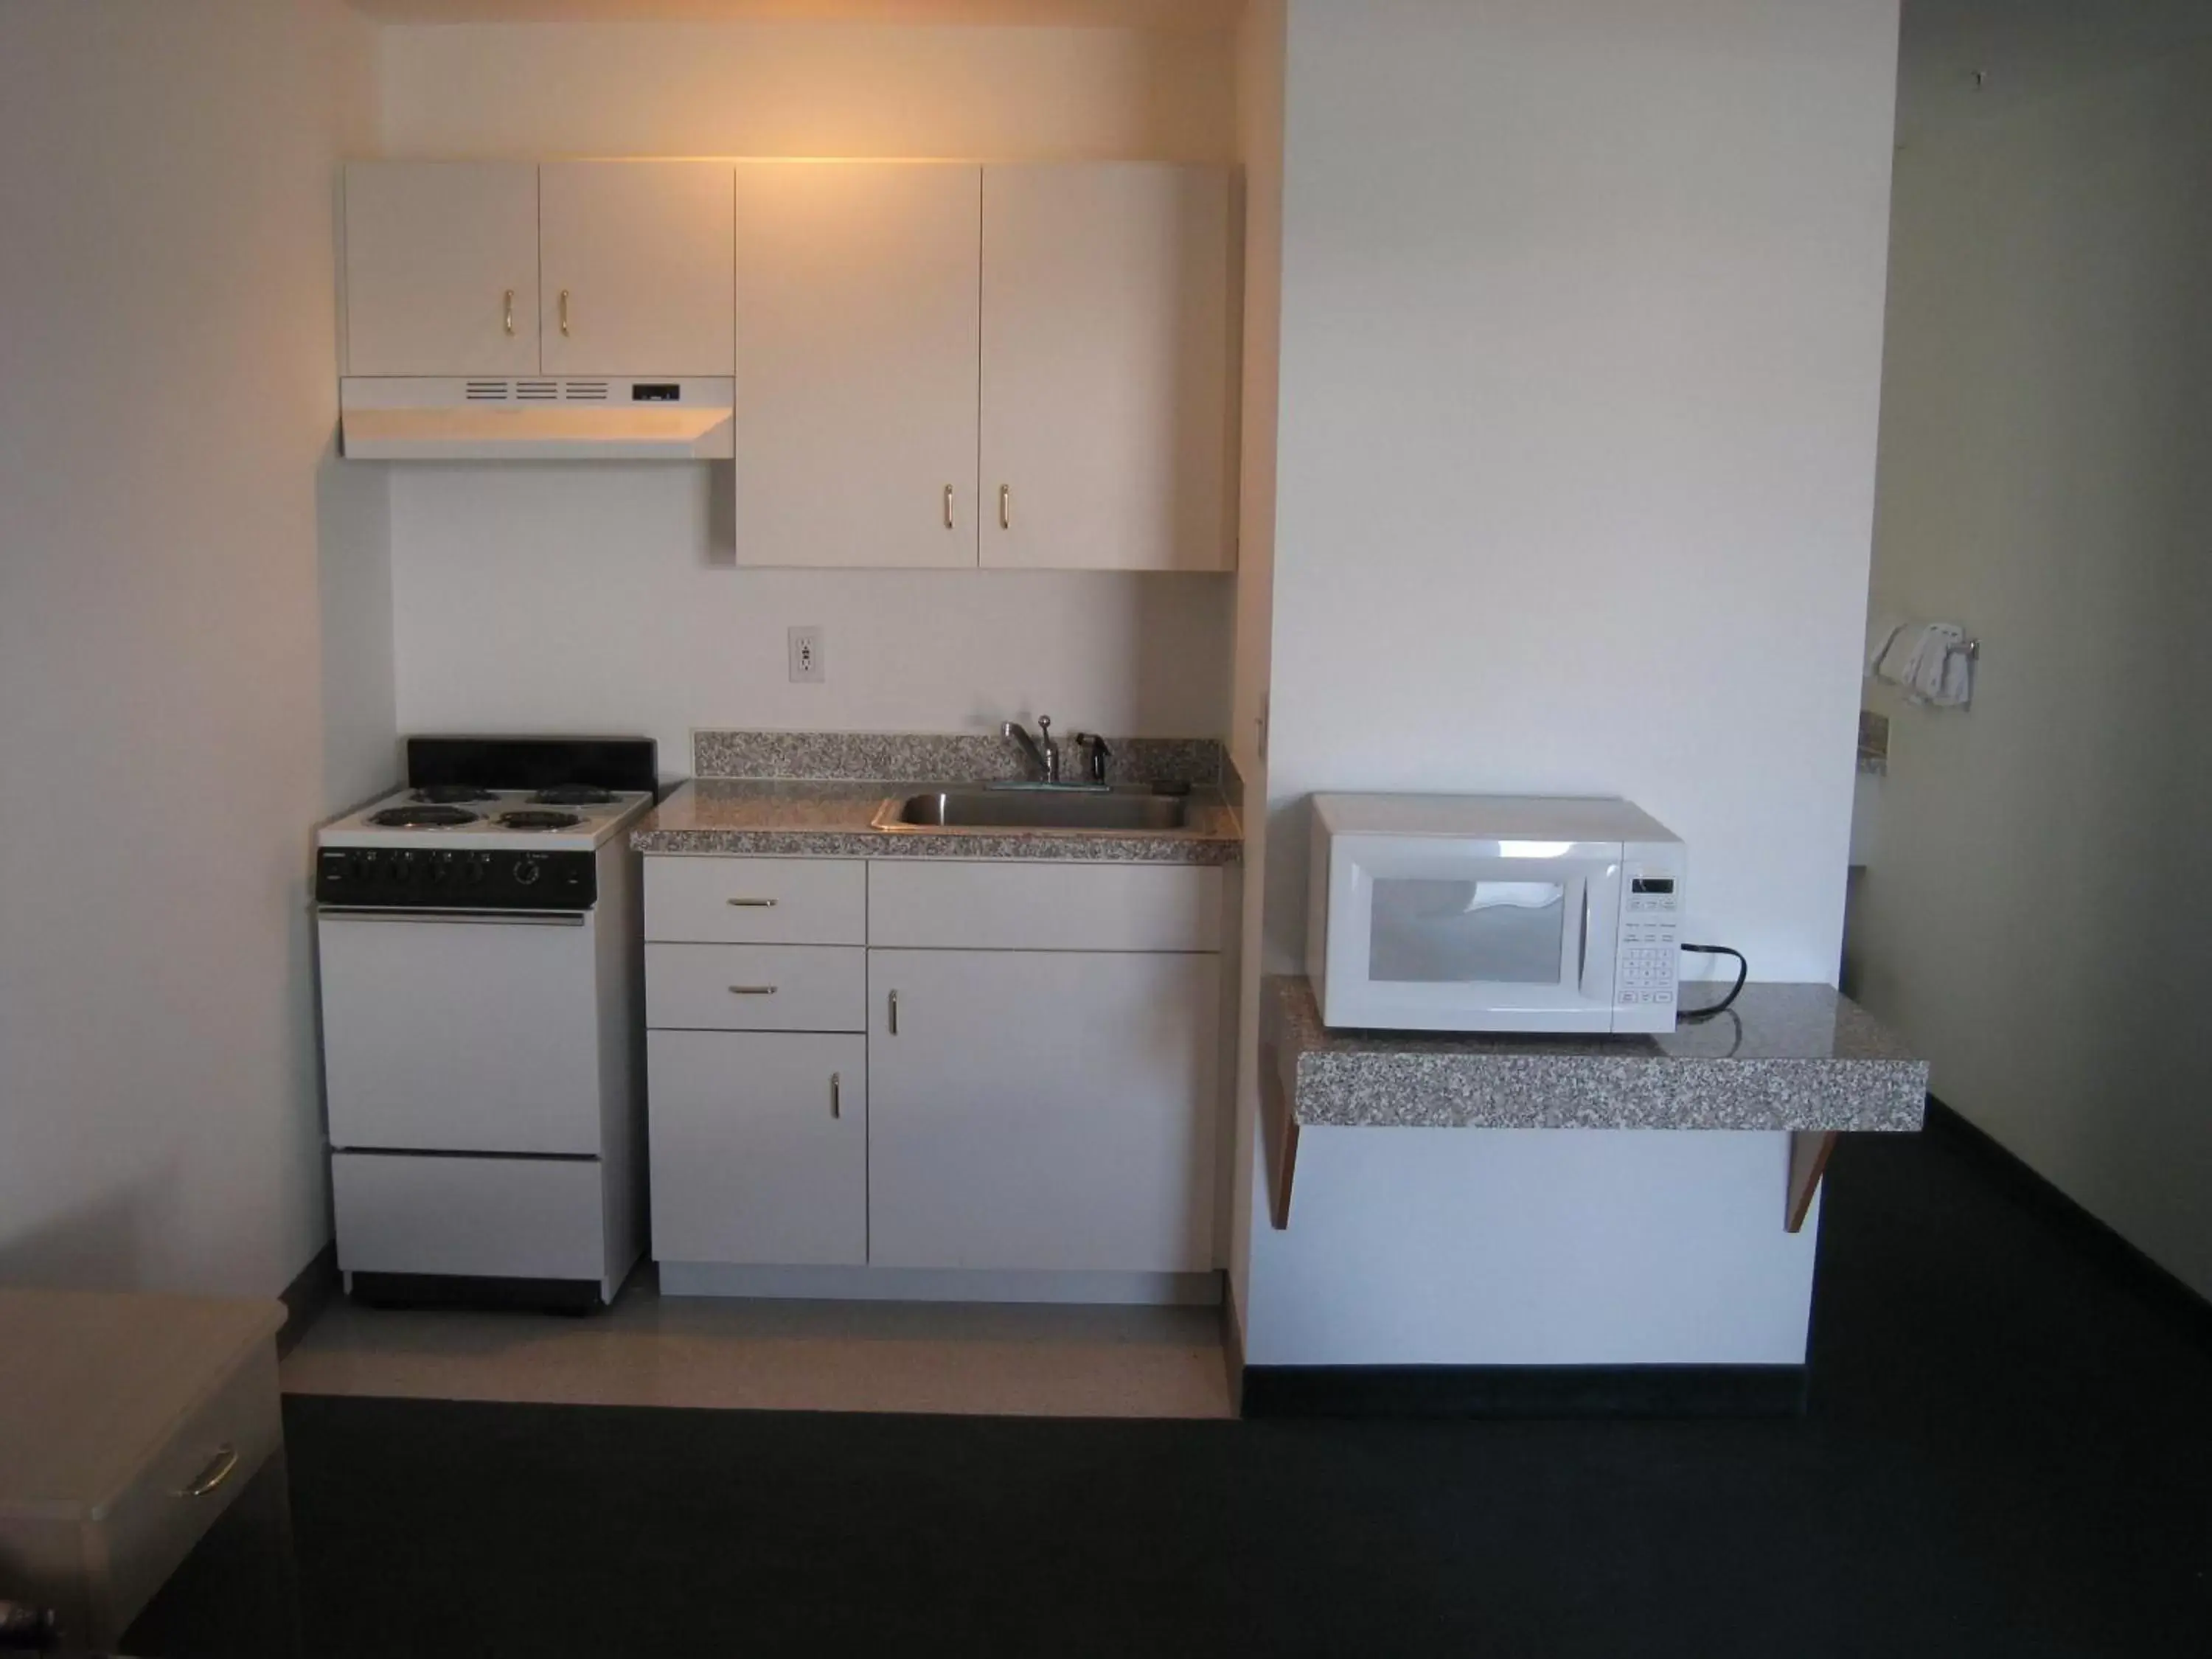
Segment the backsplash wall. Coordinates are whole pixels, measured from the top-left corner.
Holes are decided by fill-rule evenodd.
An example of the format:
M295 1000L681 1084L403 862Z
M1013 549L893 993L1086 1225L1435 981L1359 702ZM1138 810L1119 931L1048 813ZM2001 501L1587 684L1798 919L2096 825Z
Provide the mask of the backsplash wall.
M400 729L637 732L659 739L665 774L687 772L693 728L969 732L1045 711L1064 729L1218 738L1227 730L1233 576L1110 573L915 572L738 569L731 560L726 466L702 464L394 466L391 504L395 672ZM824 629L826 684L792 684L787 678L786 629L800 623Z

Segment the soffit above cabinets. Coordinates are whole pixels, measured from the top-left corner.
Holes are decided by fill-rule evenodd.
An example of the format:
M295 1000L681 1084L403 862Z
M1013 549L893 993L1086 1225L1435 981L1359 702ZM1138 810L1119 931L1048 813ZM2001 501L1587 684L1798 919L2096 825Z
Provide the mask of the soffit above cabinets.
M349 0L354 9L382 21L409 23L506 23L562 21L824 21L913 25L981 25L1120 28L1182 33L1220 33L1235 29L1245 0Z

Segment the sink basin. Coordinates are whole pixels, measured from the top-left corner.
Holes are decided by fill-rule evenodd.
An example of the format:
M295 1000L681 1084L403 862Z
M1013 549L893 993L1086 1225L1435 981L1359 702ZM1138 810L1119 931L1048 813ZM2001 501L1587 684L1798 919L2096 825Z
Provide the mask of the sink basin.
M1041 829L1138 831L1181 830L1188 823L1188 799L1145 793L963 788L933 791L886 802L875 817L875 827L884 830L925 828Z

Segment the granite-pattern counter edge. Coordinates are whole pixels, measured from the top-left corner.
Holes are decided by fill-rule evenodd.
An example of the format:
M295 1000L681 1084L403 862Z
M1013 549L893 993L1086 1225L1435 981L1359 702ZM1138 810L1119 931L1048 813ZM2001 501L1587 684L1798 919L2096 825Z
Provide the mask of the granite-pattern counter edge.
M1194 787L1190 793L1190 825L1177 832L1044 830L877 830L870 821L884 800L911 793L914 781L833 781L703 780L682 786L632 830L631 848L646 854L890 859L1014 860L1212 866L1236 864L1242 857L1241 828L1218 786Z
M1912 1132L1923 1122L1929 1066L1856 1005L1827 985L1751 984L1729 1014L1658 1036L1540 1038L1333 1032L1322 1027L1311 983L1303 976L1270 977L1263 989L1263 1065L1273 1070L1293 1125L1319 1127L1382 1127L1740 1131ZM1708 985L1685 986L1683 1006L1712 994Z

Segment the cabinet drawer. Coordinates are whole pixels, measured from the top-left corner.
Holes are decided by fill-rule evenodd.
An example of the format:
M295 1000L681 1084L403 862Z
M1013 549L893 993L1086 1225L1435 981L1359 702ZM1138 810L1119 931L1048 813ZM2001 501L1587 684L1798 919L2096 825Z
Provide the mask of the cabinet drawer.
M658 1030L857 1032L866 1030L866 952L859 947L654 944L647 948L647 1024Z
M866 876L863 861L660 856L645 860L646 938L655 942L862 945L866 940Z
M1216 952L1220 949L1221 872L1212 866L884 860L868 866L869 943L876 946L988 950Z
M280 1397L273 1341L260 1345L189 1419L91 1530L87 1552L92 1582L92 1640L102 1646L118 1638L282 1443Z

